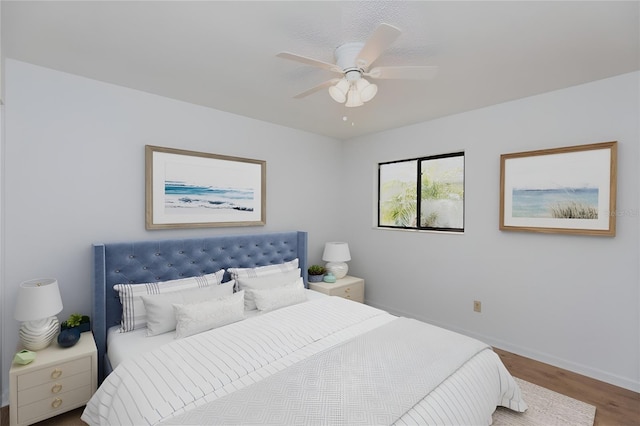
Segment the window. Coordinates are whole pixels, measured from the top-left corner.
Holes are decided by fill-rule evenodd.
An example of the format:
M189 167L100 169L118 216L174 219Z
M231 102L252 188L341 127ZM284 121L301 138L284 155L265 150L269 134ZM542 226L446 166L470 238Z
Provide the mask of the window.
M455 153L382 163L378 163L378 227L412 229L464 232L464 152Z

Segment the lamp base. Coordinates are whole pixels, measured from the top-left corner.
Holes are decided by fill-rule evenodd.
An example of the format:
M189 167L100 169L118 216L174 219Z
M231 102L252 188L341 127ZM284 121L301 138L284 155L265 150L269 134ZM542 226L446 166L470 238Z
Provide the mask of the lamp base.
M56 316L52 316L41 320L23 322L19 332L22 345L27 349L33 351L37 351L46 348L56 337L59 332L60 328L59 322Z
M348 266L347 263L343 262L328 262L325 267L328 271L332 273L336 278L336 279L340 279L347 275L348 270Z

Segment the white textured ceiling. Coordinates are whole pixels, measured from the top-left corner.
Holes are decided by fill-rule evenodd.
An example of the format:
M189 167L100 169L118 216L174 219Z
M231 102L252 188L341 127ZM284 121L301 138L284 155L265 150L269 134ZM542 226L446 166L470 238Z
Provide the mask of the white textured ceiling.
M452 1L335 2L331 1L134 1L69 1L2 1L2 53L7 57L180 100L341 139L351 138L638 70L640 65L639 1L462 2ZM333 101L325 90L300 100L291 97L336 75L274 56L284 50L332 63L334 48L348 41L364 41L382 21L399 27L404 33L373 65L439 65L438 77L430 81L378 80L378 96L360 108L348 108Z

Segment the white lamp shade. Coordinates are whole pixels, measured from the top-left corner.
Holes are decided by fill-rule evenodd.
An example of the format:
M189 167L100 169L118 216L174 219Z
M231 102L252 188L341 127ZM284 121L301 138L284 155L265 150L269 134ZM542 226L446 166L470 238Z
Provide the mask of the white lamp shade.
M44 279L36 279L23 282L20 285L15 310L14 318L19 321L31 321L44 319L55 315L62 311L63 307L57 280L49 277Z
M337 83L329 88L329 94L336 102L343 103L347 100L347 93L350 87L350 83L344 78Z
M360 95L362 102L367 102L371 100L376 95L377 91L377 85L369 83L366 79L359 79L356 84L356 88Z
M351 258L348 243L344 242L326 242L324 250L322 260L329 262L346 262L351 260Z

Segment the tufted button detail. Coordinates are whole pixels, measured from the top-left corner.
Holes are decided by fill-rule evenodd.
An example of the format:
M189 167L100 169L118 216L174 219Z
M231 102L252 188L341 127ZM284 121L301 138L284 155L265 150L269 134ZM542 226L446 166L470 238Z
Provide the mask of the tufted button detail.
M120 270L116 270L113 272L117 273L120 273Z
M159 256L162 254L158 253L155 253L155 256Z
M148 270L148 268L149 267L145 266L141 269L146 270Z
M129 258L132 259L136 257L134 255L130 255Z

